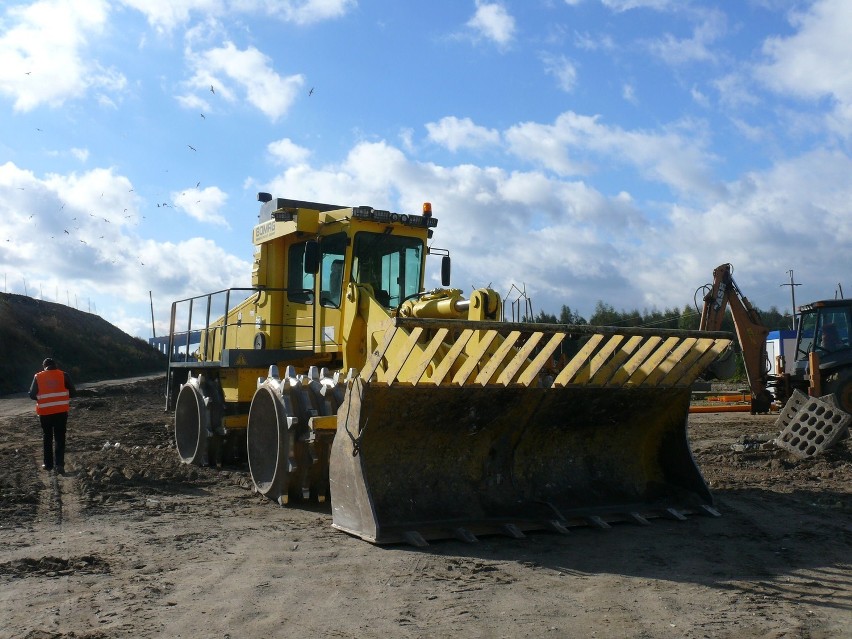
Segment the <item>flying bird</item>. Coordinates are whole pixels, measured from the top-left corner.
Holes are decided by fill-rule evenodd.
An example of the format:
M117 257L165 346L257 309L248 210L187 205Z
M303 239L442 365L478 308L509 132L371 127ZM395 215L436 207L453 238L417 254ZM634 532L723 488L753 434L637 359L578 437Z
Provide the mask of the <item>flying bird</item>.
M71 235L70 234L69 231L66 229L64 229L64 233L67 234Z
M196 149L192 146L188 144L187 143L188 148L194 151L197 151L197 149Z
M215 91L213 86L211 83L210 89L211 93L215 94Z
M200 115L202 119L206 119L205 115L202 113L200 113Z
M314 91L314 88L312 87L309 92L309 97L311 96Z
M198 181L196 185L196 187L197 189L200 185L200 181Z

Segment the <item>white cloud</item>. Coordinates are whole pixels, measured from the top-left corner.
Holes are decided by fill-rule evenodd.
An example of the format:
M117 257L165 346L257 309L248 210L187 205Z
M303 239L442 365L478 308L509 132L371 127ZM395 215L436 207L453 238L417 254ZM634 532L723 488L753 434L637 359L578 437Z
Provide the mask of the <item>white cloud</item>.
M253 46L241 51L230 41L223 46L198 53L189 51L186 56L195 73L187 85L203 92L208 105L219 98L233 103L237 98L234 85L245 94L246 100L273 121L279 120L289 110L304 84L304 77L300 74L283 77L273 70L271 59ZM194 100L182 95L178 100L184 105L196 108L205 103L199 98Z
M148 303L148 291L154 290L163 306L159 313L163 320L168 317L168 304L172 300L232 286L246 285L251 264L228 253L209 239L193 238L177 243L155 241L137 235L143 212L129 180L110 169L97 168L80 174L38 176L8 161L0 167L0 269L5 274L8 292L23 293L26 281L28 294L63 303L88 300L95 304L99 314L132 334L148 334L123 308ZM225 197L218 189L212 188L198 194L213 203Z
M577 48L588 51L605 50L612 50L616 47L612 36L606 34L602 35L585 33L578 32L574 34L574 44Z
M621 253L635 235L649 224L627 193L609 198L583 182L565 182L538 172L508 172L499 168L468 165L446 166L416 162L385 142L357 144L341 164L314 169L305 165L285 169L266 189L274 194L287 193L290 197L346 205L362 204L405 212L418 212L423 201L430 201L439 221L434 245L450 249L454 260L455 285L469 292L470 287L489 284L505 294L513 284L528 283L527 290L539 296L539 303L562 299L564 304L577 294L598 295L595 288L623 278L611 264L613 253ZM438 286L437 262L431 268L426 287Z
M84 163L86 162L89 156L89 152L88 149L80 148L71 148L71 154L81 162Z
M693 86L690 90L690 95L695 103L704 108L708 108L710 106L710 102L708 98L697 86Z
M8 27L0 38L0 93L13 99L15 111L27 112L43 104L59 107L67 100L84 96L91 88L115 92L124 89L125 80L122 74L87 58L89 40L103 32L108 17L109 5L102 0L40 0L29 5L13 6L6 9L4 22ZM101 95L101 102L111 100L107 95Z
M222 18L230 15L251 14L263 14L300 25L305 25L341 17L358 4L355 0L168 0L120 0L123 4L143 13L150 24L160 31L169 31L188 22L194 14L208 18Z
M310 150L296 144L288 138L282 138L282 139L269 143L267 147L268 151L277 162L288 165L296 165L304 163L310 155Z
M278 2L266 3L272 10L274 14L286 20L297 24L304 25L330 19L340 18L357 5L356 0L283 0Z
M559 88L564 91L570 93L575 88L577 80L577 64L563 55L557 56L547 55L542 58L545 66L545 71L556 78Z
M485 0L476 0L476 11L473 17L467 22L467 26L479 36L492 41L502 47L507 46L514 38L516 27L514 19L502 4L486 2Z
M828 96L834 100L836 104L834 116L847 134L852 133L852 40L848 37L852 26L852 4L844 0L818 0L809 6L806 12L793 14L790 21L797 30L794 35L787 37L771 37L764 42L763 51L768 61L755 69L756 77L774 91L795 97L813 100Z
M676 8L682 4L682 0L601 0L602 4L613 11L620 12L628 11L634 9L651 9L661 11Z
M785 271L792 268L798 273L807 273L806 284L796 295L800 303L830 297L836 283L846 277L852 265L845 257L848 253L848 239L852 233L852 218L848 214L848 204L852 199L852 183L847 179L852 167L850 158L839 152L815 151L777 164L765 171L747 173L728 186L729 196L704 209L692 210L673 206L665 232L643 247L652 258L641 268L635 268L637 287L650 291L656 288L666 299L673 300L676 294L709 281L714 266L728 262L737 267L737 282L752 302L764 309L775 303ZM824 256L835 256L835 260L828 264Z
M201 189L197 187L178 192L171 193L171 197L175 207L195 219L206 224L214 224L230 228L229 224L220 212L227 201L228 197L226 193L217 187L213 186Z
M210 103L199 95L193 93L176 96L176 99L180 105L184 108L192 110L197 110L201 112L211 112Z
M428 138L432 141L445 147L450 151L455 152L460 149L476 149L498 144L500 140L500 135L498 131L475 125L470 118L459 119L453 116L443 117L438 123L427 123Z
M718 10L704 10L696 13L697 25L693 28L692 37L688 38L677 38L669 33L660 39L649 41L648 46L650 51L669 65L678 66L695 62L716 62L719 56L711 46L727 32L726 15Z
M178 25L186 23L193 12L211 15L221 15L225 8L225 3L220 0L120 0L122 4L142 12L152 26L161 31L169 31Z
M718 196L720 186L713 183L709 168L714 158L706 149L705 135L700 124L688 121L669 127L661 132L630 131L601 124L599 118L568 112L559 115L554 124L524 123L512 127L503 134L512 153L523 159L536 163L561 175L575 175L589 173L592 156L602 156L609 162L627 163L638 169L644 177L660 182L679 192L691 195Z
M716 79L712 82L713 87L719 92L721 103L727 106L737 108L745 106L754 106L759 104L760 100L754 91L754 88L748 78L737 72L733 72L720 77Z

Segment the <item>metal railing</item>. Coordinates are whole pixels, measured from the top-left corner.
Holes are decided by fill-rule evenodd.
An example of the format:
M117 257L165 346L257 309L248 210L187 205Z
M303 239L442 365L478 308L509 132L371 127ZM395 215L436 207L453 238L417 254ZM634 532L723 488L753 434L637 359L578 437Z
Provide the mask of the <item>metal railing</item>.
M259 302L261 295L279 295L283 297L288 293L288 289L271 288L229 288L172 302L168 347L170 362L191 362L200 360L195 353L212 364L216 360L207 360L209 345L216 343L217 338L221 335L221 346L219 355L229 348L235 348L236 337L231 340L235 343L229 346L228 340L230 334L234 334L235 330L247 325L252 326L255 322L246 322L241 318L229 319L231 311L251 300L252 296L256 296L255 304ZM314 350L316 345L316 308L313 304L310 324L277 323L265 321L263 325L266 330L276 327L310 329L310 342L295 342L284 346L296 349ZM245 292L250 294L240 298L239 302L232 307L232 293ZM282 307L289 303L286 299L282 299ZM185 330L177 325L185 321ZM199 316L203 318L200 322L196 321Z

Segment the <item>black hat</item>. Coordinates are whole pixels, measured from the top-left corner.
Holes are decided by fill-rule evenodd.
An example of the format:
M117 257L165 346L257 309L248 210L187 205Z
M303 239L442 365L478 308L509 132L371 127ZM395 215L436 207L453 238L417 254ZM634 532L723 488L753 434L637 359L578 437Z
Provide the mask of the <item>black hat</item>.
M53 359L48 357L44 359L43 363L43 367L44 369L55 368L55 363Z

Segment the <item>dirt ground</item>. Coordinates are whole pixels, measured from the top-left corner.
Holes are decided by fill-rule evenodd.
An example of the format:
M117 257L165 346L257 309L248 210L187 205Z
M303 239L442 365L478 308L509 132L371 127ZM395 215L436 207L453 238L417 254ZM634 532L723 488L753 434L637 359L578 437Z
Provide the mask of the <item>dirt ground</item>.
M441 540L421 549L405 546L377 547L332 529L329 506L286 510L252 493L246 468L210 469L179 464L162 396L164 381L160 378L91 386L72 402L65 477L40 470L40 429L29 398L0 397L0 637L102 639L132 637L238 638L259 637L446 637L825 638L852 637L852 448L849 438L815 460L799 461L783 451L749 444L749 437L774 431L775 417L735 413L690 415L690 434L695 456L715 495L722 517L691 517L686 521L654 520L649 527L623 523L608 530L575 527L569 534L531 533L524 539L487 537L474 544Z

